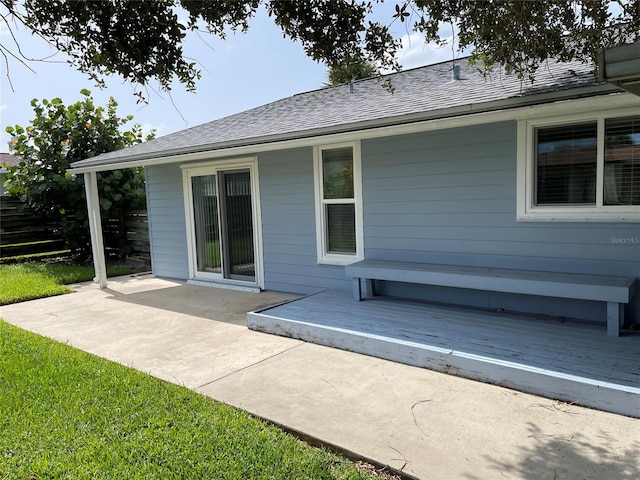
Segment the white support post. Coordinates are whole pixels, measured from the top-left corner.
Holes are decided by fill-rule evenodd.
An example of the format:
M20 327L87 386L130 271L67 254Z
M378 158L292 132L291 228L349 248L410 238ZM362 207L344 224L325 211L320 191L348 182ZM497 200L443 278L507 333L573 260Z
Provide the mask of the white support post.
M95 273L94 282L99 283L100 288L107 288L106 264L105 260L103 236L101 222L100 210L96 172L88 172L84 174L86 197L92 249Z

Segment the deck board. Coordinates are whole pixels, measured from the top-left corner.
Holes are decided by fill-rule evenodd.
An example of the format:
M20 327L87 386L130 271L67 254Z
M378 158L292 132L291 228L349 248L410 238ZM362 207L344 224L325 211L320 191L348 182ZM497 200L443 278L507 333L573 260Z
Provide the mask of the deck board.
M541 316L479 310L380 297L376 297L360 302L353 301L350 292L326 291L276 307L247 315L249 328L299 338L313 342L501 384L514 388L633 416L640 417L640 332L627 332L621 337L607 337L605 324Z

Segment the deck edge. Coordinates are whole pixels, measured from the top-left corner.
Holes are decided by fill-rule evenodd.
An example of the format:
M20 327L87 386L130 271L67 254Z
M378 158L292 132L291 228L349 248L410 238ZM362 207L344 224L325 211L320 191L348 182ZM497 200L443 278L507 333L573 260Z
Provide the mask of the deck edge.
M264 313L250 312L247 316L247 327L252 330L283 336L397 362L496 385L561 401L640 419L640 388L631 387L562 373L507 361L410 342L387 337L334 327L325 326L278 317Z

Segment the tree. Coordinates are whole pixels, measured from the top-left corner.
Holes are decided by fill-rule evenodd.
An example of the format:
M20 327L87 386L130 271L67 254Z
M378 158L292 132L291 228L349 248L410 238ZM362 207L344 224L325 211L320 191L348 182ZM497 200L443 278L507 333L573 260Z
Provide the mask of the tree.
M172 79L176 78L190 90L194 90L200 74L195 62L186 59L181 45L188 31L203 29L223 39L227 30L245 32L261 3L287 38L300 41L308 56L329 66L342 64L350 57L361 57L381 70L399 68L396 57L400 43L390 32L390 25L396 21L406 23L406 29L421 32L427 42L447 42L440 32L443 24L452 25L457 32L459 50L473 49L473 57L483 67L505 63L521 76L531 76L546 59L593 61L599 48L637 40L640 36L640 0L548 0L526 1L492 0L406 0L395 5L395 11L387 22L369 21L377 3L367 0L221 0L217 1L175 0L144 2L133 0L73 1L57 0L0 0L8 12L1 17L10 31L15 21L21 23L69 55L74 66L98 81L115 72L135 84L145 85L156 79L162 89L169 90ZM3 43L0 49L6 58L19 56ZM188 19L184 26L179 20L178 9L184 10Z
M377 75L377 70L375 66L363 59L350 57L346 59L344 63L337 64L330 67L328 74L328 81L324 86L335 86L349 83L356 80L367 78Z
M34 99L31 103L36 116L25 129L19 125L6 127L6 131L13 135L12 150L21 159L18 166L10 168L5 184L10 195L20 198L29 210L60 222L60 232L68 249L79 254L88 254L90 250L88 220L83 176L74 176L67 171L71 163L103 153L123 148L153 138L153 133L144 138L140 126L135 124L128 130L120 130L132 120L132 115L122 118L117 115L117 103L112 96L105 107L95 107L89 90L81 90L83 99L67 107L57 98L40 102ZM122 221L125 209L143 207L145 199L143 174L139 168L99 173L100 206L103 223L113 218ZM123 239L118 246L122 253L128 253L126 244Z
M414 2L419 11L413 28L425 35L427 41L441 41L438 30L441 23L452 24L457 30L460 50L472 46L472 58L485 68L498 64L507 65L521 77L533 78L535 71L550 58L561 61L577 60L596 63L599 49L639 40L640 36L640 2L636 0L623 0L612 2L604 0L549 0L527 1L421 0ZM400 17L408 18L406 9L395 13Z

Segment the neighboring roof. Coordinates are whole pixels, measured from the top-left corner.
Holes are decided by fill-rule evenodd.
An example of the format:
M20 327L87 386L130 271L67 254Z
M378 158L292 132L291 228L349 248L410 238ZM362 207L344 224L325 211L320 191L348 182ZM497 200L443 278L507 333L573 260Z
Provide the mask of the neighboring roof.
M321 89L295 95L252 109L117 151L107 153L72 164L74 168L111 165L183 154L260 144L406 123L435 118L443 118L470 112L462 107L470 105L478 106L472 111L488 111L542 101L539 96L555 92L562 92L555 99L576 96L575 89L590 89L590 94L611 92L613 87L605 85L599 86L591 66L580 63L549 63L540 68L533 84L497 69L491 75L485 76L465 58L399 72L386 76L391 81L393 93L383 88L379 79L374 78L357 81L353 84ZM460 80L452 80L453 63L460 65Z
M0 153L0 169L3 169L4 165L9 166L18 166L21 159L20 157L12 154L6 153Z

